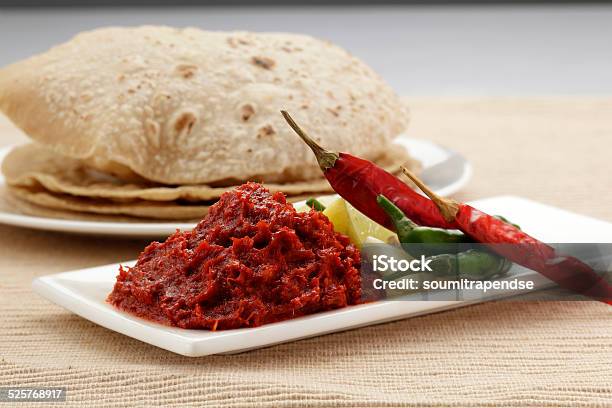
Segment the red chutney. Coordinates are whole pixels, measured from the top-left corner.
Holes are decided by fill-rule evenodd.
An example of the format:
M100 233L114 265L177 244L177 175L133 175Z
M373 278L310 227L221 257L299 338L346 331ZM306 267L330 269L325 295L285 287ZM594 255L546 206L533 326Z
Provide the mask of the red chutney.
M184 328L213 330L252 327L358 303L361 297L360 254L346 236L335 232L327 217L316 211L298 213L285 199L283 193L271 193L258 183L247 183L223 195L193 231L175 233L162 243L153 242L141 253L135 267L129 268L121 267L113 291L108 297L109 302L120 309L149 320Z

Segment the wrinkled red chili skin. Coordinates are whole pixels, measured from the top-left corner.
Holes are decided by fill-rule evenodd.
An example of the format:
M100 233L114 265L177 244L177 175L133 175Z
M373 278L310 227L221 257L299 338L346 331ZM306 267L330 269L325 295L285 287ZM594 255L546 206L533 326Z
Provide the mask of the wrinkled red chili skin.
M576 258L558 253L554 248L532 237L514 226L465 204L460 204L455 219L456 228L468 235L478 242L492 244L512 244L510 245L490 245L491 249L500 255L516 263L538 272L556 283L561 287L572 291L607 303L612 305L612 287L589 266Z
M396 205L411 219L418 224L426 226L445 228L455 228L453 223L449 223L443 218L435 204L426 197L419 194L395 176L369 161L344 153L339 153L339 157L335 162L334 166L325 170L324 173L330 184L335 191L352 205L366 216L389 229L393 229L390 219L377 203L376 199L378 195L382 194Z
M559 254L550 246L539 241L511 225L462 203L455 220L446 221L433 201L415 191L399 179L371 162L345 153L339 153L339 157L332 166L323 172L335 191L365 215L380 224L393 229L390 219L378 205L376 199L379 194L383 194L404 212L412 221L424 226L460 230L480 243L507 244L512 245L491 245L492 249L513 262L538 272L565 288L612 304L612 288L587 265L576 258Z
M316 211L297 213L281 192L273 194L257 183L248 183L222 195L206 216L192 231L178 232L172 235L164 242L153 242L141 253L135 266L131 268L121 268L108 302L120 309L146 319L164 324L183 328L216 330L258 326L317 312L334 309L361 302L360 251L352 245L347 237L334 231L333 226L326 216Z

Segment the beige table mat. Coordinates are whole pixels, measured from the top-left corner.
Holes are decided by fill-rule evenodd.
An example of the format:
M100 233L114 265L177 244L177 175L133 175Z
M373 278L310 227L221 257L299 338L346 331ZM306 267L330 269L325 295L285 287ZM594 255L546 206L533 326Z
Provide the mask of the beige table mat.
M145 242L88 238L0 226L0 322L0 384L20 386L68 386L68 406L260 406L273 407L294 406L612 406L612 308L595 302L550 302L486 304L277 346L233 356L214 356L194 359L181 357L96 326L32 294L29 282L39 275L133 259ZM612 99L543 99L441 100L433 99L410 99L412 122L409 134L442 143L468 156L474 165L474 178L458 198L464 200L502 194L514 194L612 221ZM6 122L0 121L0 143L7 144L24 139Z

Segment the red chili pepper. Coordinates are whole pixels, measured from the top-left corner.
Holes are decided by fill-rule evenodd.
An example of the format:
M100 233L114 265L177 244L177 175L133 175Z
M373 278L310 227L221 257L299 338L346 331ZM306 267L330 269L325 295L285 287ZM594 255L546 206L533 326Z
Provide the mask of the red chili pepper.
M612 305L612 287L590 267L577 258L557 253L554 248L534 238L515 227L497 218L484 213L468 205L440 197L433 192L408 170L403 168L405 174L414 181L430 199L422 196L413 190L399 179L370 162L344 153L331 152L321 147L304 132L285 111L280 111L293 129L313 151L323 172L334 190L365 215L380 224L392 228L389 218L376 202L376 197L381 194L388 198L411 219L420 225L450 229L459 229L477 242L491 244L491 249L511 261L536 271L565 288Z
M287 122L302 139L313 151L323 172L333 189L366 216L380 224L393 229L390 219L377 203L376 199L381 193L397 206L411 219L418 224L443 228L454 228L452 224L447 222L441 215L435 204L430 200L415 191L399 179L373 163L346 153L338 153L329 151L321 147L312 139L297 125L286 111L281 111Z
M453 200L440 197L428 188L422 181L406 168L402 168L405 174L435 203L445 220L478 242L490 244L490 249L502 256L516 263L538 272L556 283L561 287L583 295L588 296L612 305L612 287L588 265L574 257L558 253L554 248L534 238L512 225L463 203L459 203Z

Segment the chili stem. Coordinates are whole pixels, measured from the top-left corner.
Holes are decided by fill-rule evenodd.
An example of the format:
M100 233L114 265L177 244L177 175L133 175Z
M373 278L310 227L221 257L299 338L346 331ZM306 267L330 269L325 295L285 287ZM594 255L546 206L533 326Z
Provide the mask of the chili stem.
M441 197L434 192L421 180L413 173L405 167L401 166L403 173L411 180L436 204L446 221L451 222L454 220L459 210L459 204L455 201L451 199Z
M305 131L294 121L287 111L281 110L281 113L289 125L311 149L314 153L320 167L324 171L333 167L336 161L339 157L338 153L329 151L324 148L307 135Z

